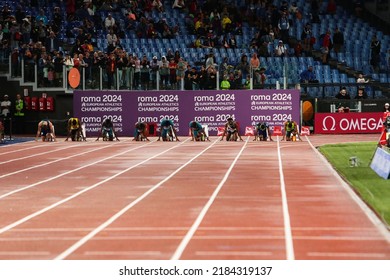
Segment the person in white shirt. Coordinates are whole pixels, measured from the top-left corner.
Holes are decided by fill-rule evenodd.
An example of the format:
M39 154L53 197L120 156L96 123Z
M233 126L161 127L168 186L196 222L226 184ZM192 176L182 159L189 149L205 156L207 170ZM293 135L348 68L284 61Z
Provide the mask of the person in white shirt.
M106 30L110 30L109 29L114 27L115 23L116 23L114 18L113 18L111 13L110 12L105 20L105 22L104 22Z
M285 45L284 45L282 40L279 40L278 45L276 47L274 52L275 56L282 57L287 56L287 49Z
M4 95L4 100L2 101L0 107L1 105L1 116L5 117L9 117L10 114L11 102L8 95Z

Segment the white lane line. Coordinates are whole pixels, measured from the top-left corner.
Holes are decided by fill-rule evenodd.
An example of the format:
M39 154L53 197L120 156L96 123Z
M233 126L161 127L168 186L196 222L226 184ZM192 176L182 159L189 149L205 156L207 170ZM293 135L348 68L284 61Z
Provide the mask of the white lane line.
M258 251L197 251L196 250L195 255L200 256L249 256L270 256L274 254L272 252Z
M46 251L1 251L0 254L0 256L36 256L34 255L41 256L45 256L50 255L50 252Z
M370 227L358 227L354 228L348 227L293 227L291 228L297 231L323 231L323 234L330 234L327 232L339 231L356 232L360 232L369 233L370 231L373 233L377 233L376 228ZM199 227L198 230L209 231L238 231L242 232L247 231L284 231L284 227ZM182 230L187 231L189 227L111 227L104 230L110 232L137 231L175 231ZM90 231L94 228L16 228L11 231L14 232L25 232L29 233L38 232L77 232Z
M153 142L148 142L147 144L130 149L125 151L97 161L82 166L75 169L73 169L49 178L32 184L26 186L6 193L2 195L0 195L0 200L11 195L25 190L36 186L59 178L72 173L93 165L97 164L101 162L121 155L130 151L138 149L147 145L151 144ZM110 144L112 145L102 147L74 155L69 157L63 158L61 160L69 159L70 158L92 152L109 147L115 144Z
M29 144L33 144L31 143L35 141L33 140L30 141L20 142L12 144L6 145L0 145L0 149L4 149L8 147L8 148L12 147L25 145ZM13 151L5 152L6 153L12 153L17 151L15 150L11 150ZM28 149L30 148L25 148Z
M161 256L163 252L159 251L86 251L84 254L84 255L89 256Z
M23 169L9 173L1 175L0 174L0 179L6 177L14 175L20 173L37 168L48 165L65 160L72 158L77 157L81 155L96 151L102 149L109 147L110 147L117 144L117 142L115 142L115 143L95 149L88 151L80 153L66 157L58 159L48 162L42 164L36 165ZM66 147L64 148L68 148L70 147Z
M279 167L280 185L282 200L283 215L284 227L285 236L286 256L287 260L294 260L295 258L293 242L291 226L290 221L290 216L288 206L286 190L284 175L283 170L282 160L281 153L281 149L280 145L279 136L277 136L277 145L278 157Z
M63 259L67 257L91 239L97 234L103 230L119 218L130 209L136 205L157 189L166 182L183 169L193 161L200 156L205 152L211 148L215 143L219 142L218 138L206 148L199 153L177 169L164 179L129 204L103 223L81 239L62 253L55 258L56 260ZM188 141L189 139L185 140Z
M37 145L33 145L35 146L31 146L24 148L17 149L13 149L11 150L6 152L2 152L2 155L10 154L14 153L21 152L32 149L41 148L39 147L43 147L45 146ZM14 145L16 144L11 144L13 145L4 145L6 146L11 147L11 148L16 146ZM25 143L27 143L26 141ZM57 143L56 141L55 143Z
M38 216L54 208L79 196L84 193L97 187L109 181L130 170L141 165L154 158L160 155L165 153L170 150L175 148L185 142L181 142L180 144L174 146L169 149L162 152L151 157L136 164L101 181L74 194L49 206L44 208L21 219L0 229L0 234L4 233L5 232ZM149 144L142 145L144 146L150 144L151 142L147 143Z
M308 136L304 136L312 149L319 157L323 162L328 169L339 182L341 186L349 195L352 199L361 209L372 223L379 231L389 244L390 242L390 233L389 229L367 205L353 190L351 186L349 186L333 168L323 155L317 150L311 142Z
M38 154L34 154L27 156L15 158L11 159L6 161L0 162L0 165L5 164L16 161L21 160L22 160L34 157L52 153L66 149L71 149L69 148L78 147L76 146L66 146L64 147L59 149L47 151L45 152L41 152Z
M278 235L274 234L265 235L265 234L252 234L245 235L241 234L233 235L221 235L213 234L215 235L197 236L192 237L192 240L284 240L285 236L282 234ZM155 235L144 235L141 231L136 235L129 235L127 234L121 235L94 237L94 241L101 240L109 241L130 240L182 240L181 236L173 235L163 235L157 231ZM373 237L369 236L303 236L293 237L297 240L310 240L333 241L348 241L352 242L371 241L381 241L384 239L378 235ZM0 237L0 242L23 242L28 241L28 242L49 240L54 241L70 241L68 240L76 241L81 238L78 236L57 236L53 237L41 236L33 237L35 236L30 236L26 237Z
M241 149L235 158L219 184L210 197L208 201L203 208L195 221L184 237L176 250L172 256L170 260L179 260L182 254L190 241L199 227L205 216L225 183L242 153L246 147L250 138L248 137L245 142Z
M386 256L386 254L380 253L358 253L340 252L336 253L330 252L308 252L307 255L313 257L323 257L342 258L349 258L347 259L356 258L361 258L365 259L372 258L377 258L384 259Z

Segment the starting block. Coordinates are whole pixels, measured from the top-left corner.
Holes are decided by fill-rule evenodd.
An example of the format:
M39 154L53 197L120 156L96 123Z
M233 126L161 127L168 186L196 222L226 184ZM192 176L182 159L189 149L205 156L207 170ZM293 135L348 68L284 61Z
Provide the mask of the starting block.
M310 128L306 126L302 126L301 128L301 132L300 135L303 136L310 136Z
M225 129L225 127L218 127L217 130L217 136L223 136Z
M209 139L209 132L208 125L202 125L202 127L204 131L204 133L206 137L206 139Z
M283 136L282 129L282 127L280 126L274 126L274 130L273 131L272 136Z
M247 126L245 129L245 136L254 136L255 134L254 128L251 126Z

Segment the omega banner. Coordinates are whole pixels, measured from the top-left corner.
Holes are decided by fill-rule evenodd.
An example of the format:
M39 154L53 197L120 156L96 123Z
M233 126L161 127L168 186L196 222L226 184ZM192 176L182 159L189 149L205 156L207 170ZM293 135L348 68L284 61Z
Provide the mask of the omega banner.
M315 113L315 123L314 132L317 134L336 134L359 133L378 133L382 132L383 122L382 118L384 113L351 113Z
M218 127L224 126L227 118L231 117L239 121L241 134L243 134L246 126L251 126L259 122L268 122L272 131L274 126L282 126L285 120L290 118L300 123L300 94L298 90L251 90L229 91L200 91L74 91L74 116L79 117L86 126L87 136L96 136L100 130L104 118L111 117L119 136L133 136L135 122L142 121L148 123L160 123L162 119L169 118L173 120L179 135L188 135L190 121L195 120L204 125L208 125L210 135L217 135Z

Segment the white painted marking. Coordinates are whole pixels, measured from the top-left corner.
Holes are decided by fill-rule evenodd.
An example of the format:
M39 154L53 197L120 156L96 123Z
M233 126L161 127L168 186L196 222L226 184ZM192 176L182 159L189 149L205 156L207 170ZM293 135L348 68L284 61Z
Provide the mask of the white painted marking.
M194 253L196 254L194 255L203 256L270 256L274 254L272 252L256 251L198 251Z
M150 194L159 188L162 184L166 182L197 158L213 146L219 140L215 140L214 142L191 159L177 169L163 180L154 186L125 207L92 231L62 253L54 259L64 259L91 239L97 234L103 230L115 221L130 209L136 205L144 199ZM190 138L187 139L181 144L191 139ZM165 151L166 152L173 148L171 148ZM175 147L178 145L174 146ZM162 154L164 153L159 153Z
M41 256L45 256L50 255L50 252L46 251L1 251L0 254L2 256L36 256L34 255Z
M141 256L139 255L145 256L143 255L150 256L158 256L162 255L162 252L160 251L86 251L84 254L84 255L89 256Z
M377 258L384 259L386 256L386 254L378 253L358 253L340 252L336 253L332 252L308 252L307 255L313 257L323 257L342 258L346 258L350 259L357 258L361 258L365 259L372 258Z
M43 147L44 146L36 145L35 146L31 146L24 148L17 149L13 149L9 151L5 152L2 152L2 155L10 154L20 152L27 150ZM17 145L13 144L11 145L0 146L0 147L5 148L3 147L8 147L12 148ZM25 143L29 143L27 142L22 142ZM55 143L57 143L56 141Z
M290 222L290 218L287 199L285 183L282 163L281 152L279 137L278 135L277 137L277 142L278 156L279 168L280 184L282 200L283 216L285 237L286 253L287 260L293 260L295 259L293 242L291 226Z
M341 177L333 168L323 155L314 147L310 140L308 136L305 136L307 141L312 149L319 157L327 167L333 176L338 180L340 184L346 191L355 202L361 209L369 219L372 223L379 231L388 243L390 243L390 235L389 226L386 226L368 206L361 199L352 189Z
M2 199L11 195L22 191L36 186L59 178L85 168L99 163L110 159L121 155L130 151L138 149L147 145L151 144L153 142L148 142L147 144L133 148L117 154L110 156L83 166L61 173L57 175L41 181L34 183L18 189L8 192L4 194L0 195L0 199ZM61 160L67 159L70 158L92 152L107 148L109 146L104 146L106 147L102 147L74 155L66 158L62 158ZM110 146L114 145L115 144L111 144Z
M9 230L46 212L56 207L77 197L84 193L97 187L109 181L130 170L138 166L143 164L156 157L167 152L172 149L180 145L185 142L183 142L178 145L171 147L171 148L164 151L138 163L130 167L115 174L114 175L103 180L72 195L51 205L33 213L19 220L0 229L0 234L1 234ZM151 143L146 143L148 144L142 145L145 146Z
M113 145L115 145L115 143L112 144L88 151L80 153L78 153L74 155L62 158L48 162L23 169L9 173L1 175L0 174L0 179L6 177L10 176L27 171L33 169L48 165L58 162L68 159L76 157L78 157L81 155L96 151L102 149L104 149Z
M170 260L179 260L182 254L195 233L199 227L206 214L216 198L230 174L239 158L246 147L250 138L248 136L245 143L233 161L222 180L212 194L195 221L187 233L172 256Z
M5 164L16 161L21 160L27 159L30 158L35 157L38 155L36 154L32 154L32 155L21 157L11 159L6 161L0 162L0 165ZM68 147L64 147L56 150L52 150L44 152L40 152L39 155L39 156L47 154L51 154L51 153L63 150L72 148L72 146L69 146ZM75 146L73 146L73 147L77 147Z

